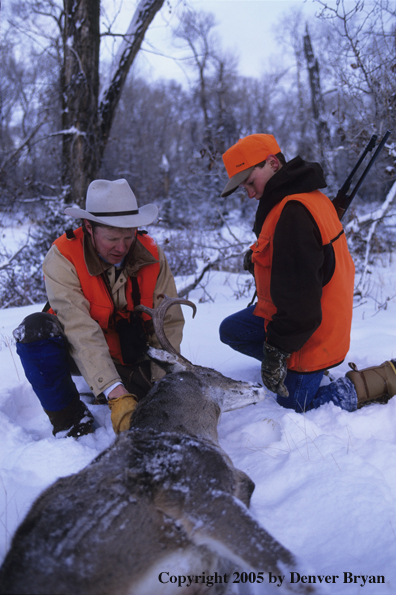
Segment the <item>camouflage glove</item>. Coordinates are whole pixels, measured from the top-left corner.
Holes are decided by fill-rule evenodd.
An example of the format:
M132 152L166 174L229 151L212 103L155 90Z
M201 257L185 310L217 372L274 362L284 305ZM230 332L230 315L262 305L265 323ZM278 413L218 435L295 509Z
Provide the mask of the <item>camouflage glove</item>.
M129 393L127 393L117 398L108 400L108 405L111 411L111 419L114 432L117 434L130 429L131 421L131 416L137 405L137 402L135 396Z
M267 343L264 343L263 352L263 358L261 368L261 374L264 385L273 392L283 397L288 397L289 393L284 383L287 372L287 358L291 355L283 351L272 346Z
M254 276L254 263L252 263L251 258L253 252L250 248L245 254L244 256L243 265L244 270L248 271L249 272Z

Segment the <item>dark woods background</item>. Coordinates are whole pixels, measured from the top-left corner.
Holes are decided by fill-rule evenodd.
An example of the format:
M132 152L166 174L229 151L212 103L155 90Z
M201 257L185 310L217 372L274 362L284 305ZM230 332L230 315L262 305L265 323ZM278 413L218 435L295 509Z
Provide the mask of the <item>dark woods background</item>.
M65 204L81 203L92 178L127 178L141 205L152 201L160 206L160 222L149 231L163 245L175 274L187 276L184 296L192 285L203 282L205 272L212 268L240 272L243 253L253 238L250 232L257 204L238 191L224 200L219 196L227 178L220 155L242 136L259 132L273 133L288 160L299 154L304 158L322 163L328 183L327 194L333 199L370 138L396 128L396 7L393 1L324 2L316 0L317 16L307 24L300 11L287 12L279 26L279 49L267 72L256 78L245 78L234 57L224 52L216 35L216 21L211 13L195 12L187 5L164 6L164 0L141 1L132 37L124 37L125 52L113 66L101 58L100 41L114 33L99 0L87 1L26 0L12 3L2 25L0 99L0 227L32 222L27 243L17 254L0 245L1 307L16 306L45 301L41 269L42 258L55 238L73 223L62 215ZM357 296L367 295L370 266L379 259L388 264L396 241L392 215L396 157L394 132L343 221L362 281L356 288ZM191 81L188 85L168 80L147 81L133 65L143 38L157 11L175 9L180 18L173 30L173 44L184 52L183 63Z

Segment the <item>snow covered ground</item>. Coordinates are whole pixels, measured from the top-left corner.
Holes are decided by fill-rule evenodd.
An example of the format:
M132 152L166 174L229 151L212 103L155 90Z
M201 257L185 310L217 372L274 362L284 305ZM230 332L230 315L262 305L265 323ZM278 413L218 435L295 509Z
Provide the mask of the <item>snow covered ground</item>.
M334 582L325 586L324 592L338 595L363 593L373 595L396 594L396 397L386 405L373 405L350 414L330 404L302 415L281 408L269 393L268 399L257 405L223 414L219 426L220 442L237 467L245 471L256 483L251 510L262 525L309 566L311 575L335 575ZM111 443L114 437L107 407L91 405L88 397L84 397L95 417L97 428L94 434L78 439L57 439L52 436L50 424L25 378L13 344L12 331L27 314L39 310L39 305L0 311L0 561L4 557L15 529L38 494L59 477L78 471ZM224 317L247 305L248 300L235 298L244 276L213 272L205 291L214 301L199 303L204 289L197 289L190 296L198 305L196 319L191 318L190 309L185 308L186 326L182 349L185 356L195 363L210 366L233 378L260 382L259 364L221 344L218 338L218 326ZM346 362L333 371L335 378L346 373L348 360L362 367L380 363L396 355L396 271L388 267L374 272L371 296L355 308L351 346ZM350 581L354 575L368 577L363 588L364 579L344 583L344 572ZM80 378L77 383L81 392L88 389ZM370 578L384 577L384 583L369 582Z

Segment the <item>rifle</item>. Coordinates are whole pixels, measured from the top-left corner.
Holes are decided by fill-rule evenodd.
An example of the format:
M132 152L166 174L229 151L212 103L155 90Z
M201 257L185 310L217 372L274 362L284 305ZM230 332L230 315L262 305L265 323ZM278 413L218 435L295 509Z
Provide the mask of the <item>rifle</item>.
M377 140L377 136L373 135L360 158L335 198L332 202L337 212L339 219L341 220L372 166L379 155L392 131L387 130L362 175L356 184L352 192L348 195L347 193L351 184L353 177L366 156L375 146Z

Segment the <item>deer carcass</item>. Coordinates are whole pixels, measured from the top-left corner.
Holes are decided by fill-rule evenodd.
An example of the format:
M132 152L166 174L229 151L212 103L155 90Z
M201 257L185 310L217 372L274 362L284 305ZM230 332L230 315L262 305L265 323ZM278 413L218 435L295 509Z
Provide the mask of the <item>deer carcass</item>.
M116 438L115 442L84 469L73 475L58 480L39 497L17 530L0 572L0 592L9 594L92 595L159 595L208 593L207 578L211 576L215 583L209 590L212 595L234 593L236 572L252 572L266 583L268 571L279 576L296 569L294 556L257 523L247 509L255 485L245 473L235 468L227 455L218 445L217 424L221 409L227 410L253 403L265 397L265 390L249 383L232 380L211 369L195 366L177 354L150 348L150 357L168 368L167 375L153 387L134 412L131 429ZM165 298L159 309L160 318L171 303ZM157 337L162 332L155 326Z

